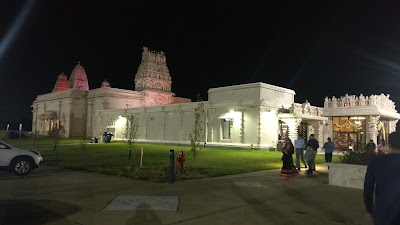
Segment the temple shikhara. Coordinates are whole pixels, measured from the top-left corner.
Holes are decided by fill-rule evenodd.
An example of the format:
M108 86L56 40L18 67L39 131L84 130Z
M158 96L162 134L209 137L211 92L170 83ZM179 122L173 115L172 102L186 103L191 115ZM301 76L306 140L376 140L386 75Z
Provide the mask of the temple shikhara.
M307 138L312 132L321 144L330 136L335 143L336 150L363 150L367 142L371 139L376 143L382 139L386 140L389 134L394 131L396 123L400 118L400 114L396 111L394 103L387 94L380 94L367 96L346 94L341 97L326 97L323 107L312 106L309 102L295 103L295 91L285 88L258 82L224 87L210 88L208 92L208 101L204 101L204 142L208 145L249 147L265 149L275 148L282 138L288 137L294 140L300 134ZM138 142L189 144L189 137L194 125L194 111L199 102L193 102L189 99L175 96L171 89L172 81L167 64L165 52L152 51L144 46L141 61L132 83L133 90L126 90L113 87L106 79L97 87L90 89L87 75L83 66L79 62L73 69L69 78L63 73L58 75L52 93L38 95L32 106L33 118L32 131L39 135L53 135L58 131L63 137L75 137L84 135L100 137L105 131L113 133L115 139L124 139L124 130L127 116L132 115L139 119ZM59 130L56 129L59 122Z

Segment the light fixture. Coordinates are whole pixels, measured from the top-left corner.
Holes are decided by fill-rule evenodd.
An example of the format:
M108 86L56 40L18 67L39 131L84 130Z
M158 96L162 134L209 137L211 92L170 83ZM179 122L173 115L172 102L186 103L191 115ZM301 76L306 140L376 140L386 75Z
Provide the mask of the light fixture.
M355 122L354 120L354 124L359 125L361 125L362 124L360 119L359 119L357 115Z
M354 117L350 117L349 119L356 120L363 120L367 119L363 116L352 116Z

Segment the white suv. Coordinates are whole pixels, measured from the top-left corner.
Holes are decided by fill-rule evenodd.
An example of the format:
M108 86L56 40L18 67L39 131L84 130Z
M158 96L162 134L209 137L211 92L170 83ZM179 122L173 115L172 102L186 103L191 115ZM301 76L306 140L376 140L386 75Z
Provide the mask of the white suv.
M0 140L0 170L4 170L6 171L15 173L17 175L26 175L32 170L40 166L43 160L43 159L39 152L32 150L28 150L24 149L16 148L8 144L7 144Z

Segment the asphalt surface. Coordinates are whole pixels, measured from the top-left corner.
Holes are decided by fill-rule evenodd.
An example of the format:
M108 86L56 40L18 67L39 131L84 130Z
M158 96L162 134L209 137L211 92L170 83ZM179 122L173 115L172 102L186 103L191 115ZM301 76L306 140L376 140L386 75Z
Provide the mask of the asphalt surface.
M163 224L230 224L303 225L322 224L326 225L355 224L369 225L373 223L366 213L362 199L362 190L332 186L328 184L328 171L325 165L317 165L317 173L310 177L303 171L296 177L290 180L284 180L279 177L279 170L265 171L198 180L181 181L170 184L158 184L118 177L70 170L54 167L41 167L24 177L20 177L0 172L0 225L24 224L37 225L41 224L52 225L98 225ZM177 211L158 211L151 209L113 211L104 209L118 196L179 196L179 205Z

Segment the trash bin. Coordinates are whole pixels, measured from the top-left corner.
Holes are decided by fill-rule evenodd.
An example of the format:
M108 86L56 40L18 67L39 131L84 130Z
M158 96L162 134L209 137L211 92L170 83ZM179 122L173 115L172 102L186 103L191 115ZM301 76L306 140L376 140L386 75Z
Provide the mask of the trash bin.
M108 132L104 132L102 136L103 138L103 142L106 143L110 143L111 139L113 135L113 134Z
M98 141L97 137L93 137L92 139L92 143L98 143Z
M107 136L103 136L103 142L105 143L109 143L111 138L109 137L111 136L105 135Z
M109 132L107 135L109 137L108 142L110 142L113 136L113 134Z
M108 143L108 139L107 132L105 132L102 134L103 142L104 143Z

